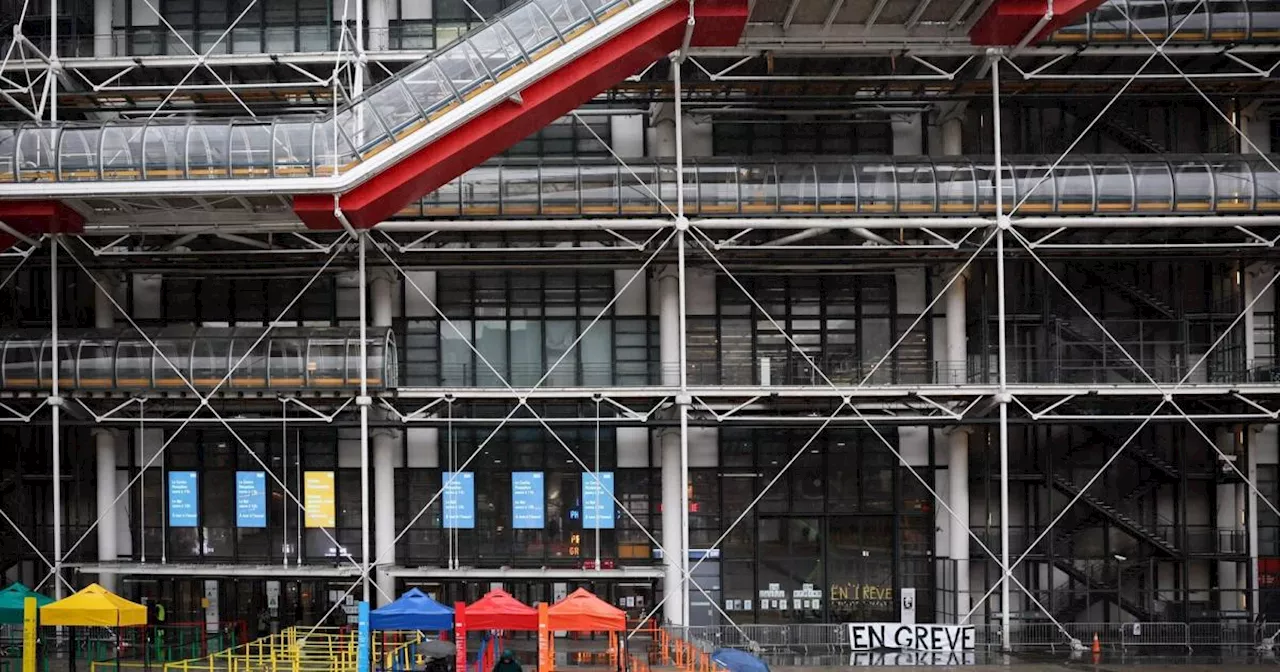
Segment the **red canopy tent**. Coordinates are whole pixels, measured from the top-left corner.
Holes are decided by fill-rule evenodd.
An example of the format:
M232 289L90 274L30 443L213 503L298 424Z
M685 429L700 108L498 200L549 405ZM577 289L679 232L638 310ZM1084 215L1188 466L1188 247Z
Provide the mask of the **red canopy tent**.
M548 629L554 631L596 632L626 630L626 616L624 611L605 602L583 588L579 588L562 600L548 608Z
M538 613L536 609L520 602L504 590L496 589L487 593L476 602L465 607L466 623L467 630L510 630L533 631L538 629Z

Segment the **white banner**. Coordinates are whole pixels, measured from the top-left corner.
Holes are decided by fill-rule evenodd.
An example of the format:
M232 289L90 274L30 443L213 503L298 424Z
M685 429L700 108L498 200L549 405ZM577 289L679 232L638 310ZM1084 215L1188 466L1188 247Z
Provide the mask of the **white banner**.
M847 623L850 648L855 651L868 651L884 649L896 649L918 651L966 651L975 649L975 632L973 626L888 623Z

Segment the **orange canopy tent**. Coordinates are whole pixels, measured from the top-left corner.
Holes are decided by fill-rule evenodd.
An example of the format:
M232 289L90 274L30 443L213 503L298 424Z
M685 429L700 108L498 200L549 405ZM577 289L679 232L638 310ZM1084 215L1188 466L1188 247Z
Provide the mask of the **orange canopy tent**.
M624 611L605 602L583 588L579 588L568 596L547 609L548 620L547 625L548 629L554 631L597 632L626 630L626 616Z

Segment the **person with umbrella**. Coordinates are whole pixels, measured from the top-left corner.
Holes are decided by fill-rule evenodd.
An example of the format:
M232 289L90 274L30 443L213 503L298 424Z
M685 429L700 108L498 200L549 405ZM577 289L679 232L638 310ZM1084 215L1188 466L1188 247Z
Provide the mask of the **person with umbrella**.
M505 649L493 668L491 672L523 672L522 666L516 658L514 654L510 649Z

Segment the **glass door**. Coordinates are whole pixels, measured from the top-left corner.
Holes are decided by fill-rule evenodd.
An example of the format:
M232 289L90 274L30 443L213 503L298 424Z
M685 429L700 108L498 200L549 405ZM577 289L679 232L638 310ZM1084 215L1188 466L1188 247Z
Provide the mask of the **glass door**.
M815 517L783 517L761 516L758 525L758 555L759 622L766 623L818 622L822 620L822 605L819 599L807 596L812 591L820 591L825 582L825 576L822 557L822 519Z
M828 555L830 562L828 569L829 590L827 594L832 622L892 622L898 620L898 603L895 592L894 531L892 516L834 516L829 519Z

